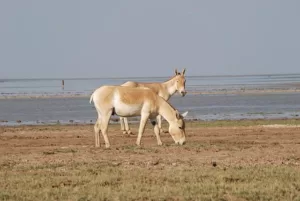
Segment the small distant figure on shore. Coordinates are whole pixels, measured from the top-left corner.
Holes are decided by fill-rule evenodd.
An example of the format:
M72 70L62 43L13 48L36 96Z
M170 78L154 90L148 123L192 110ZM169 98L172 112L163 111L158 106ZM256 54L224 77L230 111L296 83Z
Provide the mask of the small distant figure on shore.
M62 80L62 89L64 89L64 80Z

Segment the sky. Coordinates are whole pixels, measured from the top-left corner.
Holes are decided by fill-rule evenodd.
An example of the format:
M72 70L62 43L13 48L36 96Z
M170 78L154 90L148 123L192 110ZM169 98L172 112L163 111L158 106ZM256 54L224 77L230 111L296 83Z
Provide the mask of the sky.
M300 0L150 0L113 0L109 1L95 0L53 0L49 1L33 0L10 0L0 2L0 78L4 79L17 78L78 78L101 77L127 77L172 76L175 69L181 70L186 67L186 76L263 74L300 73L300 11Z

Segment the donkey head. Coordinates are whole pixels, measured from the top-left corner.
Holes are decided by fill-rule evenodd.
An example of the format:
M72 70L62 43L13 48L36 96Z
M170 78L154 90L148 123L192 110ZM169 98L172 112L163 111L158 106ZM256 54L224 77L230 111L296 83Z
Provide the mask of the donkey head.
M178 72L176 68L175 71L175 78L174 76L175 83L175 87L177 92L181 94L181 96L185 96L187 92L186 93L185 86L186 81L184 76L186 69L182 69L184 70L182 72Z
M186 139L185 130L185 123L184 118L188 113L188 111L187 111L182 114L180 114L176 109L176 116L175 120L169 123L169 132L173 139L175 143L181 145L185 144Z

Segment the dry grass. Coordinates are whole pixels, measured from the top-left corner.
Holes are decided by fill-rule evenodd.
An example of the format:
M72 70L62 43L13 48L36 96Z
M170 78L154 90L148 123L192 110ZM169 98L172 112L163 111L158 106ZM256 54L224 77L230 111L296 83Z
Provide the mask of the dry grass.
M0 175L2 179L0 186L1 191L0 196L0 200L243 200L300 200L300 175L298 170L292 167L286 166L268 166L236 167L224 168L220 167L194 166L187 166L184 164L169 165L162 163L133 165L106 162L80 163L72 162L70 163L59 163L33 166L24 164L2 165Z
M281 120L271 121L228 121L206 122L189 122L187 131L189 135L188 142L185 146L174 146L169 134L162 134L162 140L166 145L158 147L152 131L148 125L143 140L144 144L140 149L134 145L136 135L124 137L119 130L119 126L111 126L109 133L113 148L109 149L102 148L97 149L93 147L94 142L92 125L54 126L35 126L3 127L0 136L0 200L147 200L270 200L300 200L300 136L299 127L264 127L255 125L289 124L298 125L299 120ZM132 125L133 131L137 131L137 125Z

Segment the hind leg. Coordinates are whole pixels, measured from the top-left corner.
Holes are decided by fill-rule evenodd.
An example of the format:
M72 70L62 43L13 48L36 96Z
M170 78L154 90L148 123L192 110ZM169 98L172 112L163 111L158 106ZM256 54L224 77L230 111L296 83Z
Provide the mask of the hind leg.
M110 147L110 145L107 134L108 126L109 122L112 112L113 111L110 111L105 114L107 115L102 115L101 124L101 130L105 143L105 147L108 148Z
M94 126L95 138L95 147L100 147L100 132L101 120L102 119L98 118Z
M124 122L124 117L120 117L121 131L122 129L124 135L125 134L127 133L125 129Z
M128 120L125 116L124 121L125 127L127 134L132 134L132 133L129 127Z

